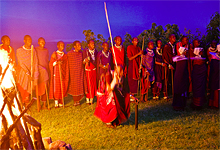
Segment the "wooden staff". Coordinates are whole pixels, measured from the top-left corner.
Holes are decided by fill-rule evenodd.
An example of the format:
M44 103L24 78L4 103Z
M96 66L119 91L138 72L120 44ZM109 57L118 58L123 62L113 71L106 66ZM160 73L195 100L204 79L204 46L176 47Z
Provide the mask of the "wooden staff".
M174 93L173 82L173 70L171 68L171 74L172 86L172 94L174 97Z
M165 75L165 90L166 96L168 96L167 91L167 67L165 65L164 69ZM168 97L167 100L168 102Z
M61 89L62 100L63 104L63 109L64 107L64 102L63 89L62 77L61 66L61 62L62 61L58 62L59 70L60 77Z
M147 90L146 97L148 101L148 95L149 83L149 75L147 75Z
M31 101L33 98L33 45L31 45Z
M141 57L139 69L139 74L138 87L139 88L139 84L140 86L140 90L139 90L140 92L138 92L138 90L137 88L137 93L139 93L140 93L141 96L141 73L142 61L142 55L141 53ZM142 46L142 50L143 52L144 44L144 36L143 38Z
M45 88L47 100L48 108L49 111L50 109L49 101L48 94L47 83L45 83Z
M115 64L117 67L117 64L114 50L112 37L111 32L110 25L108 17L107 9L106 4L106 2L104 2L105 11L106 17L107 22L109 31L111 44L113 53L115 60L114 58Z
M38 85L36 85L36 90L37 104L37 108L38 112L39 112L41 108L40 103L39 94L38 89Z

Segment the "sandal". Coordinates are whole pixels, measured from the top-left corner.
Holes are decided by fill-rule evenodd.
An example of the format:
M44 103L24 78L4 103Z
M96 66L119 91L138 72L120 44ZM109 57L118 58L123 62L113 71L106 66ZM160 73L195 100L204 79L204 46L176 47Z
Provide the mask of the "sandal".
M74 106L77 106L81 104L78 102L76 102L75 101Z

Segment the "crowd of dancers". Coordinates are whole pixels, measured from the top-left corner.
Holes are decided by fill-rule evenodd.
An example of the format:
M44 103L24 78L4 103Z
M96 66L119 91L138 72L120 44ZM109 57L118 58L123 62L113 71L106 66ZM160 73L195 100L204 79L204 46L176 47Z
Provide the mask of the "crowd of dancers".
M128 119L130 115L130 101L137 99L135 97L140 89L140 102L148 102L148 92L150 88L153 94L153 100L158 100L163 92L163 99L168 100L171 92L172 92L173 101L172 105L174 110L180 111L185 109L186 101L192 91L193 94L191 106L193 109L202 108L207 101L206 97L208 92L209 107L219 107L219 72L220 46L216 41L212 41L209 48L207 50L200 46L200 39L194 39L192 43L189 43L187 36L182 36L179 42L176 42L176 38L174 34L169 35L169 42L163 46L161 39L154 42L150 40L147 44L147 49L144 50L138 47L138 38L132 38L132 45L129 45L126 50L122 43L122 37L116 36L114 40L114 44L111 48L108 42L103 42L101 52L96 50L94 40L88 40L87 48L82 50L80 41L73 41L73 49L66 54L63 51L66 45L61 41L57 42L57 50L53 52L50 59L48 50L45 46L45 38L38 38L38 47L33 47L31 35L24 35L24 45L17 49L15 54L14 50L10 45L10 38L6 35L2 36L1 40L0 51L4 51L7 55L9 59L9 63L15 67L16 81L22 102L26 106L29 102L32 91L36 91L37 99L43 100L43 108L46 108L46 101L48 97L55 101L55 108L63 107L64 103L64 99L69 93L73 98L74 106L80 105L80 100L86 95L86 102L89 106L94 103L94 97L97 97L96 109L94 115L98 117L110 127L113 127L120 124ZM4 67L0 66L0 76L4 76Z

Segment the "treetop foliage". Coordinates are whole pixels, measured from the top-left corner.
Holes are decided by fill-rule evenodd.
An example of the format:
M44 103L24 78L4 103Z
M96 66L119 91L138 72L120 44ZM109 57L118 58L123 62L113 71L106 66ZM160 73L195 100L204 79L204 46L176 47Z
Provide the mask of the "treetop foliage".
M142 48L143 39L144 37L144 48L142 49L146 49L148 41L153 41L154 43L159 39L161 40L163 45L165 45L169 40L169 35L173 33L176 37L176 41L178 42L183 35L187 36L189 40L190 43L192 43L193 39L200 39L201 43L204 44L206 43L205 48L208 48L211 41L216 40L218 43L220 38L219 32L220 28L219 21L220 23L220 17L219 12L216 12L215 14L211 16L211 19L209 23L206 28L206 34L202 35L198 27L196 30L196 35L192 34L190 29L184 29L184 34L180 33L180 31L178 25L174 24L166 24L164 29L163 26L152 23L151 29L144 30L142 33L137 36L137 37L139 41L138 46ZM91 39L94 40L96 49L99 51L102 50L102 43L106 41L106 42L110 42L110 37L106 40L101 33L96 36L90 29L88 30L84 30L83 33L85 36L85 41L81 41L82 47L84 50L87 46L87 41ZM123 40L123 44L127 50L127 46L131 45L133 37L128 33L126 33ZM72 42L71 44L67 44L67 48L66 51L68 51L72 49Z

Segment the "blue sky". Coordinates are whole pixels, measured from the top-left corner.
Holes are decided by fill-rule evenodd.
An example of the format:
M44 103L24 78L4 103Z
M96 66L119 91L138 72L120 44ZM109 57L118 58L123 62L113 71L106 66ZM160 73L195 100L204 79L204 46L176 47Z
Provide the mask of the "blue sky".
M49 42L61 40L68 42L72 42L75 40L84 40L83 30L91 29L96 34L102 34L107 39L109 35L104 10L104 1L57 1L32 1L28 0L24 1L18 0L12 1L0 1L0 23L1 27L0 32L1 36L7 34L13 41L23 41L24 35L28 34L32 36L33 40L37 40L41 36L45 38ZM185 27L195 33L197 27L204 33L212 15L219 10L219 1L127 1L106 1L111 28L113 37L119 35L123 37L127 32L134 36L139 35L143 30L151 28L151 25L154 21L157 25L161 25L165 28L165 24L177 24L179 27L181 32L183 33Z

